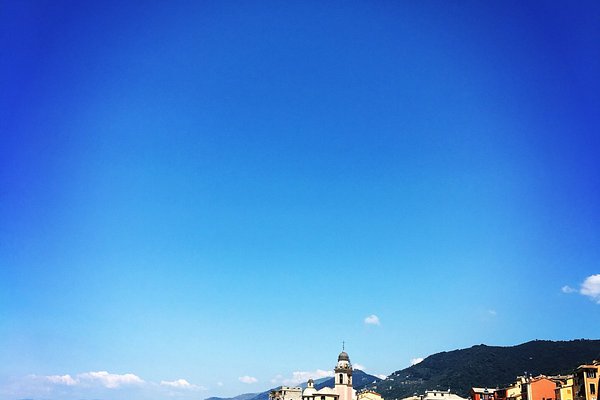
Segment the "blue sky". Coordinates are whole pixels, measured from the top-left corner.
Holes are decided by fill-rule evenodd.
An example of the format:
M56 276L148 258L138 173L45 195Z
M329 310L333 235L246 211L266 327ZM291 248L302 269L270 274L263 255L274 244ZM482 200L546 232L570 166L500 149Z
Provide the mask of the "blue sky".
M598 338L600 304L600 26L600 4L593 2L268 2L72 2L21 1L5 3L0 10L0 342L0 399L155 399L175 394L191 399L258 391L329 372L345 339L352 361L374 374L388 374L432 353L479 344L511 345L533 339Z

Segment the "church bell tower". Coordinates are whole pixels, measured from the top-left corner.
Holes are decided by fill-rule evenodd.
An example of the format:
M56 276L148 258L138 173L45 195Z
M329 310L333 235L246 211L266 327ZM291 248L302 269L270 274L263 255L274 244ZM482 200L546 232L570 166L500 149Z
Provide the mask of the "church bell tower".
M354 389L353 391L352 376L353 369L348 354L343 350L339 355L337 364L334 370L335 374L335 390L339 395L339 400L353 400Z

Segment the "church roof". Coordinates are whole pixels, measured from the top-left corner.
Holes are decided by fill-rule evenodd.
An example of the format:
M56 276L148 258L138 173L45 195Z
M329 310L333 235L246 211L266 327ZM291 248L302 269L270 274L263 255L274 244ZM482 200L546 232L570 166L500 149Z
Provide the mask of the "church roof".
M315 392L315 395L321 395L339 396L339 395L333 388L327 387L325 387Z
M349 357L347 353L344 351L343 351L339 354L338 359L338 361L349 361Z
M306 388L305 388L303 392L302 393L303 396L310 396L314 395L317 391L314 387L315 386L310 386Z

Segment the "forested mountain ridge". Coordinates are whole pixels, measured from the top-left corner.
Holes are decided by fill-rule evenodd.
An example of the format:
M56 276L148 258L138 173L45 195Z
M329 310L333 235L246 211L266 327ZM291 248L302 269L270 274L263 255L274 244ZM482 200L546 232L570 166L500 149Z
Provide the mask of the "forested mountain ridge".
M417 364L395 372L383 381L367 386L379 393L387 400L398 399L433 389L450 390L466 398L471 387L504 387L514 382L516 377L525 373L535 375L541 374L550 375L569 373L579 365L600 358L600 340L580 340L569 341L553 341L537 340L510 347L477 345L470 348L438 353L430 356Z

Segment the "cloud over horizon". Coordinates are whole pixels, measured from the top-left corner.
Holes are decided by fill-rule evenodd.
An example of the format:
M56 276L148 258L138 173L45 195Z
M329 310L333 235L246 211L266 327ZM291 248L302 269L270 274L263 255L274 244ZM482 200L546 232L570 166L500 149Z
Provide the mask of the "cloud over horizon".
M71 386L75 385L79 382L73 378L68 374L64 375L57 375L45 376L44 378L49 382L55 384Z
M92 398L109 396L114 399L126 399L135 394L150 396L150 398L168 395L184 396L185 391L191 394L199 391L208 390L203 386L194 384L184 379L154 381L146 381L134 373L117 374L106 371L90 371L74 374L37 375L33 374L14 379L7 387L0 389L0 396L6 395L18 398L36 398L43 396L54 398L72 398L87 397Z
M257 378L246 375L245 376L239 377L238 380L243 383L247 384L251 384L256 383L258 382Z
M380 325L380 321L378 316L374 314L373 314L366 317L365 316L364 322L365 324L370 325L375 325L379 326Z
M600 304L600 274L595 274L587 277L581 285L580 294L588 297L592 300L599 304Z
M318 369L313 371L296 371L292 372L292 376L287 378L280 374L273 378L270 382L274 384L294 385L307 382L311 378L316 380L317 379L333 376L333 372L326 370Z
M183 379L176 379L178 380L170 381L161 381L159 385L177 389L196 390L206 390L206 388L205 387L189 383L187 380Z
M74 377L69 374L61 375L48 375L44 376L30 375L26 378L33 381L44 382L55 385L64 386L75 386L79 385L92 386L100 386L111 389L117 388L124 385L142 385L147 383L137 375L131 373L121 374L115 374L104 371L92 371L78 374Z
M580 289L578 290L573 288L568 285L562 286L561 291L566 294L578 293L589 298L591 300L600 305L600 274L594 274L587 277L580 285Z
M113 374L106 371L98 371L96 372L90 372L79 374L77 375L79 382L85 382L98 383L107 388L117 388L123 385L140 385L146 382L136 375L131 373L121 374Z

